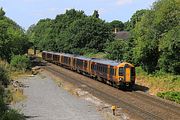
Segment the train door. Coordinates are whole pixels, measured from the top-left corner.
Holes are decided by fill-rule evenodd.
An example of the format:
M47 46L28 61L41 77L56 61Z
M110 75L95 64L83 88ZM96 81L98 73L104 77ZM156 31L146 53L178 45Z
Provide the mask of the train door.
M125 76L126 82L130 82L131 80L131 70L128 66L126 69L125 67L125 74L126 72Z

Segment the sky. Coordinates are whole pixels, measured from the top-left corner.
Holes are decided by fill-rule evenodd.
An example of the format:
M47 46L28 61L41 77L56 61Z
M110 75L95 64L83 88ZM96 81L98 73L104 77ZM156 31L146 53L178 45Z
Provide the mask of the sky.
M86 15L92 15L94 10L98 10L100 15L100 18L108 22L110 22L114 20L119 20L125 22L130 19L133 14L138 10L143 9L150 9L152 5L152 3L156 1L157 0L0 0L0 7L4 7L3 8L6 13L6 16L12 19L13 20L23 28L27 30L30 25L35 24L41 19L49 18L53 19L57 16L55 15L66 13L64 12L68 9L72 9L73 8L77 10L82 10L84 11Z

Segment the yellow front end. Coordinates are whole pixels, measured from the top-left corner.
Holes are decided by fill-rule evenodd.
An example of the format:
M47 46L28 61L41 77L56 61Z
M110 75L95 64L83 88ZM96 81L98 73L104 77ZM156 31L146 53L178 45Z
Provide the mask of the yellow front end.
M126 85L130 86L135 84L135 69L133 65L129 63L125 62L120 64L117 66L117 71L116 75L118 76L116 76L118 79L118 83L120 84L123 83L121 84Z

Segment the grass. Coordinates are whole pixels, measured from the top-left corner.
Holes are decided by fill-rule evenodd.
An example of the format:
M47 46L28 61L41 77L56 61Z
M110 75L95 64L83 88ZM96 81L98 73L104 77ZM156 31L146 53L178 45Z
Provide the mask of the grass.
M180 104L180 75L175 75L168 73L166 73L159 71L153 74L148 74L140 67L136 67L136 84L148 87L149 89L149 91L148 92L153 95L155 95L164 99L170 100Z
M6 100L4 100L8 103L15 103L23 100L27 97L23 95L23 90L19 88L15 88L10 84L7 89L6 92ZM4 67L7 71L9 75L9 79L12 80L18 80L18 78L26 76L31 74L31 71L23 72L25 71L18 71L12 70L12 67L6 62L2 60L0 60L0 65L3 66L4 66Z
M23 114L19 114L21 113L19 111L10 109L11 110L6 111L1 117L0 120L25 120L25 118Z
M15 101L20 100L21 100L20 97L21 99L23 95L21 91L17 89L15 89L12 85L8 85L7 89L6 86L0 83L0 120L23 120L25 119L23 114L20 113L20 112L10 108L6 105ZM7 62L0 60L0 66L7 71L5 72L7 73L0 74L2 78L3 74L9 74L13 72L11 72L12 68L11 67ZM9 77L10 75L7 76L7 81L9 81Z
M137 78L136 83L140 85L145 86L149 88L149 93L155 95L160 92L175 91L180 91L180 75L175 75L167 73L160 72L154 73L156 74L151 74L149 75L145 72L139 67L137 67L136 70L136 74Z
M158 91L157 96L162 98L165 99L173 101L175 101L175 102L180 104L180 92L173 91L170 91L166 92L159 92Z

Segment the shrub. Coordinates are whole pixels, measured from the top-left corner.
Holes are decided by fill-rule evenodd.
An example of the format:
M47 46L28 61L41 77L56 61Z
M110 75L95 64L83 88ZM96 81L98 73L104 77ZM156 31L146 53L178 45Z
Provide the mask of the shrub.
M25 120L24 116L17 111L15 110L8 110L8 112L7 110L3 116L2 114L2 118L1 116L0 120Z
M16 55L14 56L13 56L10 63L12 67L13 67L17 70L21 70L24 71L30 68L31 64L30 60L27 56L23 55Z
M157 93L157 96L162 98L165 99L169 100L174 101L180 104L180 92L170 91L166 92L161 92Z
M0 65L0 86L1 84L7 86L9 83L9 76L7 71L4 67Z

